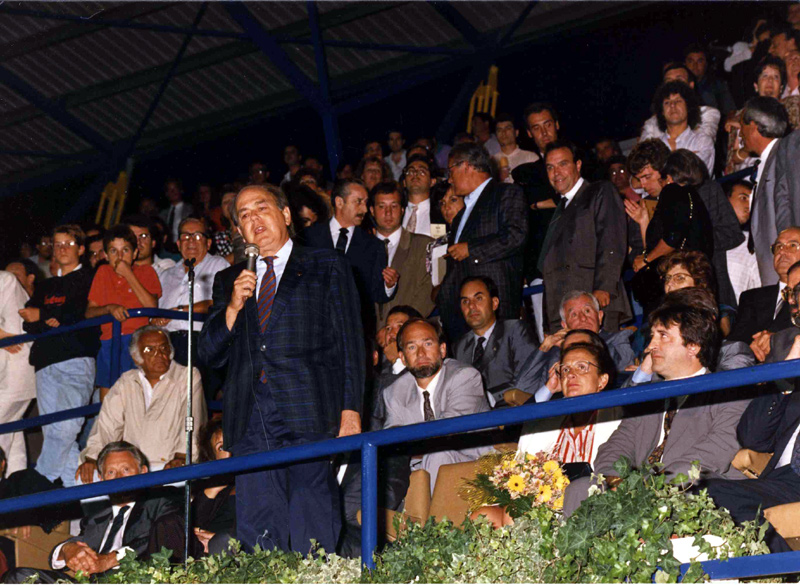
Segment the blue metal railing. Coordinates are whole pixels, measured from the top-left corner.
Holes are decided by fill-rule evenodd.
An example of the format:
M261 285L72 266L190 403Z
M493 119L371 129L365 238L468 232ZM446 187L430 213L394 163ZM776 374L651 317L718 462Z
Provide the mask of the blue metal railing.
M360 450L362 457L362 559L366 568L374 568L373 554L378 543L377 470L377 453L379 447L498 427L569 414L664 399L668 397L708 392L792 377L800 376L800 363L793 361L758 366L682 380L607 391L594 395L524 406L372 432L207 463L198 464L121 479L62 489L0 501L0 515L27 509L44 507L92 497L226 474L231 474ZM800 572L800 552L731 559L725 562L711 561L704 563L704 570L714 578L752 577ZM161 316L166 314L156 309L141 309L134 316ZM0 347L21 341L20 337L2 340ZM186 315L173 312L175 319ZM1 427L0 432L11 432Z

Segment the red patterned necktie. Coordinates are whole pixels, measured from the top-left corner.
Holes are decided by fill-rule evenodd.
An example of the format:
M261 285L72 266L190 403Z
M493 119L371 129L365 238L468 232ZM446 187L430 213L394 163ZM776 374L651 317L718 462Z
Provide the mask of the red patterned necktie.
M275 256L263 258L267 268L260 285L257 304L258 310L259 329L262 334L265 332L266 328L273 304L277 286L277 281L273 265ZM266 382L266 372L262 370L260 376L260 380L262 383Z

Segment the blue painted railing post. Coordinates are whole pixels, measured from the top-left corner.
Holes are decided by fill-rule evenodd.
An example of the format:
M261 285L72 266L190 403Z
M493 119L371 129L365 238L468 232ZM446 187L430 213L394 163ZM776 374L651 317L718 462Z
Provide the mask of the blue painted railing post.
M115 319L112 323L111 363L111 379L112 385L119 378L121 366L121 351L123 350L121 340L121 322Z
M361 451L362 477L362 567L371 570L375 570L374 553L377 548L378 511L377 476L377 446L369 442L363 442Z

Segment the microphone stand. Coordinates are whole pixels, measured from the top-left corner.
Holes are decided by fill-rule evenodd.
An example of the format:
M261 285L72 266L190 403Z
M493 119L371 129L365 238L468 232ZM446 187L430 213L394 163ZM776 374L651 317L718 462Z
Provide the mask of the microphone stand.
M187 339L188 343L187 360L187 408L185 421L186 443L186 465L192 465L192 435L194 426L193 411L193 322L194 286L195 276L194 267L196 258L184 259L184 264L188 269L189 300L188 305L188 334ZM186 563L189 557L190 529L191 520L190 516L191 494L190 482L188 479L185 483L185 541L184 562Z

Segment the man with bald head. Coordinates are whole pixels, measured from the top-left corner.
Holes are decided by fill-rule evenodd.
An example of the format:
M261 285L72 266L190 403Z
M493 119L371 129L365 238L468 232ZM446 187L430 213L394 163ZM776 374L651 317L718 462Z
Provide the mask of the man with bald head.
M216 274L212 305L200 336L200 358L213 367L227 366L224 398L224 448L239 456L361 432L360 414L365 380L364 347L357 291L350 267L342 255L333 250L305 248L291 241L292 219L287 198L281 190L269 185L248 186L239 192L232 205L232 219L246 243L259 246L255 272L248 270L244 261ZM237 538L249 549L258 546L307 553L312 538L328 551L334 551L341 526L338 490L328 459L322 458L237 476Z

